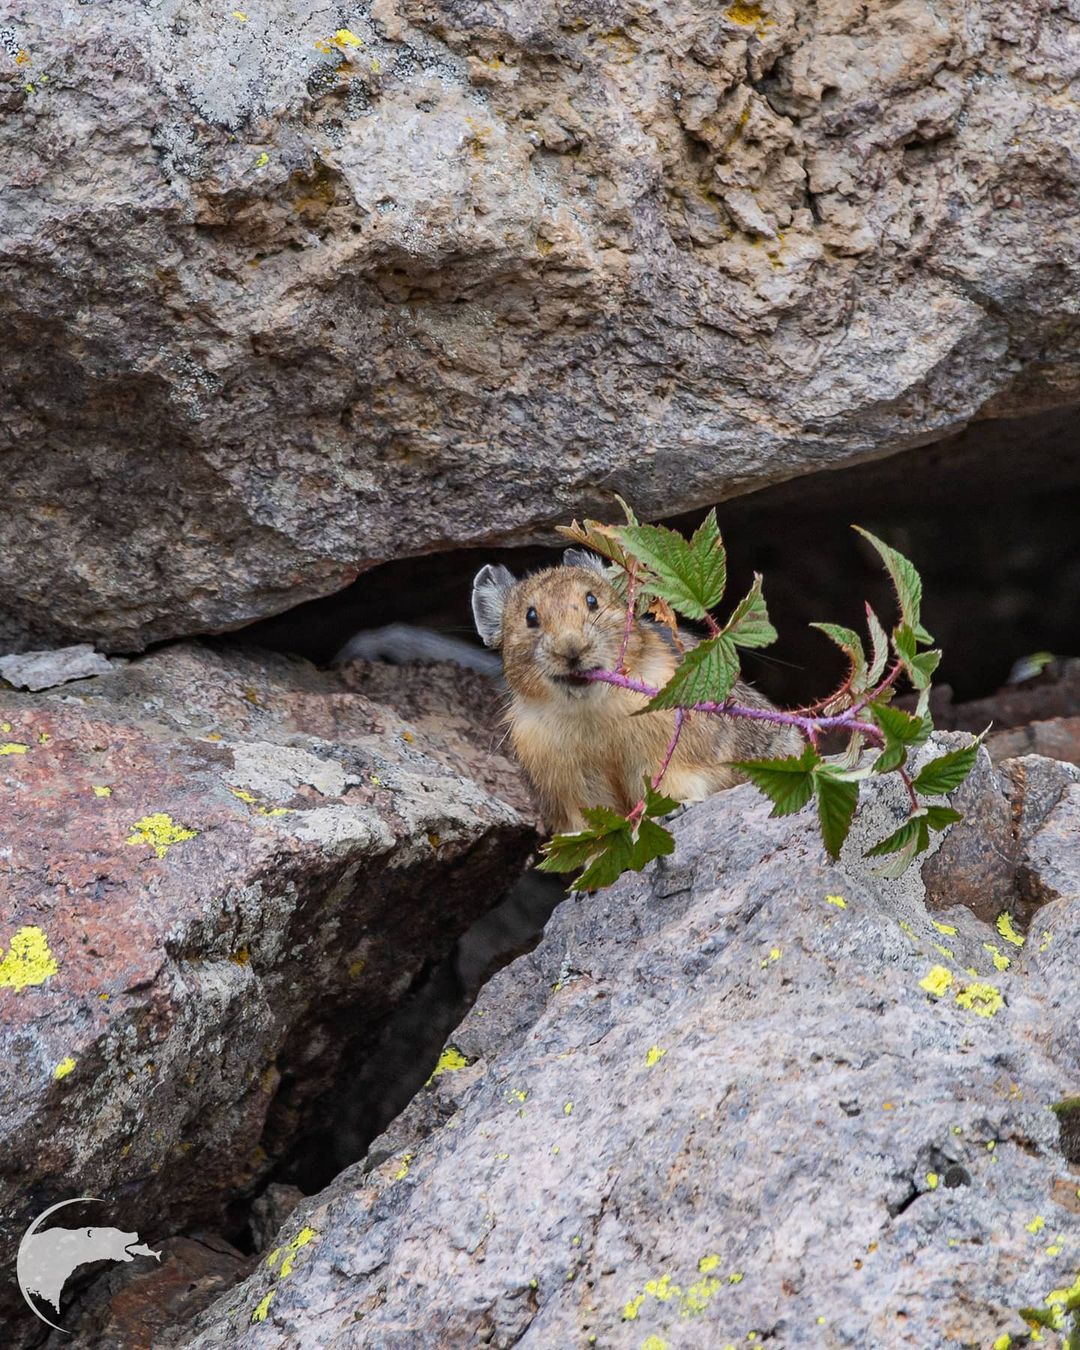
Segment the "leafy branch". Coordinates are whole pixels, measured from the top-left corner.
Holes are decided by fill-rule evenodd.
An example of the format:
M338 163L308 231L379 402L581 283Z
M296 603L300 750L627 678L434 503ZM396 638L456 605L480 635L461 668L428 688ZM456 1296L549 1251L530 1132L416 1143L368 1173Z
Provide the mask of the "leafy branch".
M590 891L673 850L674 838L657 820L677 805L659 790L690 713L760 721L797 729L807 741L801 754L732 763L773 803L772 816L790 815L815 801L822 840L831 858L838 857L854 818L861 783L873 775L898 774L908 796L909 812L902 826L867 850L866 857L888 859L878 870L883 876L898 877L930 844L930 836L962 818L953 808L923 800L953 791L973 769L982 738L927 762L913 778L908 769L909 756L926 742L933 728L929 707L932 676L942 657L921 620L922 582L910 560L863 528L854 527L877 551L893 583L900 619L889 635L869 604L865 605L869 653L856 630L830 623L812 624L843 651L849 667L838 689L810 705L788 711L740 704L736 695L741 649L766 648L778 638L768 615L760 574L722 625L714 615L727 586L727 557L713 510L689 539L664 526L641 524L623 502L627 523L616 527L589 520L563 528L562 533L600 555L626 607L626 622L616 670L591 671L587 678L642 694L649 700L643 711L675 710L673 733L663 761L635 806L625 817L603 806L585 809L586 830L555 836L544 848L543 870L562 872L584 869L571 888ZM625 654L634 622L646 612L675 629L675 615L705 623L709 636L687 650L668 682L660 689L626 673ZM891 704L902 679L919 694L911 714ZM846 749L829 758L821 753L822 739L828 734L847 733Z

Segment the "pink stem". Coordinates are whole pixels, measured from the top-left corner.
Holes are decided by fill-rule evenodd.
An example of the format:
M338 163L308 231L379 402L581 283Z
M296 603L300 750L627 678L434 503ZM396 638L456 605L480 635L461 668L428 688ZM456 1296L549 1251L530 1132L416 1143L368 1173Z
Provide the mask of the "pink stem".
M827 717L809 717L773 709L753 708L728 701L720 702L705 701L693 704L685 711L699 711L798 727L807 734L833 729L840 729L859 732L878 743L882 741L882 732L873 724L859 721L855 715L859 709L852 708L839 715ZM585 677L592 681L605 682L653 698L660 690L639 680L612 671L588 671Z
M634 621L634 612L636 589L636 568L631 568L628 573L627 610L623 634L616 668L620 672L626 672L625 660L628 644Z
M678 743L687 714L683 708L677 708L676 713L674 731L666 751L664 759L658 772L651 781L654 792L658 790L668 768Z

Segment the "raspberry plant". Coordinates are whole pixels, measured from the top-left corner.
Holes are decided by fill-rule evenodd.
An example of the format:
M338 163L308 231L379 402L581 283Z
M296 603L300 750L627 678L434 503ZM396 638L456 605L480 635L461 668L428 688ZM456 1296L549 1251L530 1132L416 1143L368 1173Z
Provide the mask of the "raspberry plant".
M614 527L590 520L561 528L561 533L605 559L607 574L626 602L626 625L617 669L590 672L588 678L635 691L649 698L645 710L675 710L674 731L664 759L644 785L641 799L626 817L604 806L584 809L588 829L556 836L545 845L542 871L581 871L571 889L595 890L675 849L672 835L658 820L678 804L661 793L662 780L689 715L756 719L796 727L807 742L800 755L733 763L773 804L772 816L792 815L814 800L824 847L836 859L851 828L861 783L873 774L898 774L909 796L909 815L900 827L868 850L866 856L886 858L881 875L897 877L929 846L931 831L942 831L962 817L955 809L923 800L953 791L972 770L982 738L930 761L913 777L907 770L908 755L926 741L933 728L929 707L931 678L942 657L921 621L922 582L910 560L861 527L853 527L877 550L892 581L899 608L899 619L889 635L868 603L866 607L869 652L856 631L830 622L813 624L845 653L849 669L839 688L813 704L788 711L741 706L732 692L740 675L740 650L770 646L778 636L768 617L760 574L722 626L713 615L727 588L727 557L713 510L689 539L667 527L640 523L624 502L628 523ZM646 613L669 626L682 650L676 615L706 624L709 636L686 651L668 683L659 689L627 675L623 663L634 619ZM890 702L904 680L918 693L915 713L904 712ZM820 751L824 735L847 733L846 750L827 759Z

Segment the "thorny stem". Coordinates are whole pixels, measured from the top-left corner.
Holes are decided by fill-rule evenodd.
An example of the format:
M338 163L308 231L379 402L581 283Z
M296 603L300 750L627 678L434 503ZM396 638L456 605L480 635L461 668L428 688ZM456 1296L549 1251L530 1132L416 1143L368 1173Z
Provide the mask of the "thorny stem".
M857 719L858 708L851 708L838 715L826 717L814 717L772 709L756 708L738 704L730 700L719 702L710 701L695 703L684 711L704 712L798 727L810 738L827 730L838 729L860 733L879 745L883 739L880 729L874 724ZM660 690L639 680L611 671L588 671L585 678L595 682L603 682L654 698Z
M657 773L652 780L652 787L654 791L658 790L661 783L669 766L680 737L684 723L688 714L684 709L678 708L676 712L674 731L666 751L664 759Z
M616 669L621 673L627 673L625 661L630 635L633 628L637 579L637 568L632 566L628 571L627 600L627 608L625 624Z

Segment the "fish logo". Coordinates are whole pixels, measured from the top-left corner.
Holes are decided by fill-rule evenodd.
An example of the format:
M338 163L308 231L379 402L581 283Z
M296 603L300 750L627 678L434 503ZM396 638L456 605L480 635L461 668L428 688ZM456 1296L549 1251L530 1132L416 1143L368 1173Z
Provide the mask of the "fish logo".
M34 1297L50 1305L59 1317L61 1295L65 1282L80 1266L100 1261L129 1262L137 1256L153 1257L160 1262L161 1253L139 1242L139 1234L109 1227L50 1228L39 1232L39 1226L49 1215L66 1206L87 1202L104 1203L98 1197L79 1197L52 1205L34 1220L23 1235L17 1255L17 1276L19 1287L28 1305L38 1318L55 1329L66 1333L66 1329L49 1320L33 1303Z

